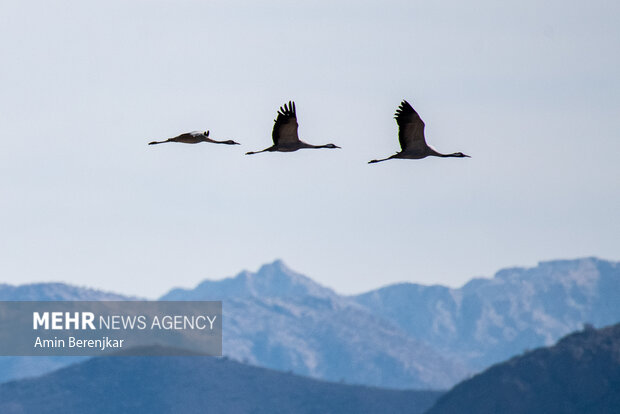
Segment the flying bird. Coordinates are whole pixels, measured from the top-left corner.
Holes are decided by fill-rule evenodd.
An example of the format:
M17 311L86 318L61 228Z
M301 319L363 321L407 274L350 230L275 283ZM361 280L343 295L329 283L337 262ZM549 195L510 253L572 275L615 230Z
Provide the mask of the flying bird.
M201 131L193 131L188 133L184 133L175 137L162 141L152 141L147 145L152 145L170 142L175 142L191 144L196 144L201 142L205 142L221 144L234 145L240 145L240 144L232 140L219 141L208 138L209 136L209 131L199 132Z
M283 152L291 152L306 148L312 148L316 149L323 148L341 148L333 144L319 145L311 145L300 140L298 136L298 125L296 115L295 102L289 101L289 103L280 108L274 125L272 135L274 145L261 151L247 152L246 155L256 154L263 152L272 152L276 151Z
M425 125L419 115L407 101L403 100L395 114L395 118L399 128L398 138L401 146L401 151L391 156L384 159L377 159L369 161L369 163L375 163L397 158L406 159L421 159L429 156L444 157L470 157L460 152L445 154L441 154L427 144L424 135L424 129Z

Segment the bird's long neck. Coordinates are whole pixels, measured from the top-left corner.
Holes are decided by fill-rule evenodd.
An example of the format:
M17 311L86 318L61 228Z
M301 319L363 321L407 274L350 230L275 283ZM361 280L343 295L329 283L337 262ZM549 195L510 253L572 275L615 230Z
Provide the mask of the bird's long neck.
M427 146L427 156L431 156L442 157L446 158L447 157L459 157L458 153L454 153L446 154L440 153L433 148L429 146Z
M246 152L245 156L246 155L251 155L260 153L265 152L270 152L274 151L274 146L270 147L260 151L256 151Z
M305 148L317 149L326 148L331 148L329 144L321 145L316 145L308 144L304 142L302 142L302 147Z
M170 140L166 140L162 141L153 141L148 143L148 145L154 145L164 143L170 142Z
M382 162L388 160L389 160L395 157L394 155L383 159L378 159L372 160L367 163L371 164L369 163L375 163Z
M455 153L445 154L437 153L437 156L442 157L461 157L463 156L459 153Z
M204 141L218 144L225 144L228 142L222 141L220 141L209 139L208 138Z

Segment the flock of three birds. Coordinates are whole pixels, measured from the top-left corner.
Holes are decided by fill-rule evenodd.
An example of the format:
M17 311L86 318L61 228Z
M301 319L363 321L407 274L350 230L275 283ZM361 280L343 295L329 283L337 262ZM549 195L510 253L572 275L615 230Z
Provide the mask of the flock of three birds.
M424 123L418 114L407 101L403 99L394 116L399 127L398 139L402 150L387 158L372 160L368 163L375 163L392 159L421 159L429 156L444 157L470 157L460 152L444 154L438 152L427 144L424 135ZM291 152L306 148L341 148L333 144L319 145L311 145L300 140L298 136L298 127L295 103L291 101L280 108L272 132L273 145L261 151L245 153L249 155L264 152ZM149 145L159 144L169 142L176 142L193 144L204 142L233 145L240 145L232 140L220 141L209 139L209 131L201 132L195 131L187 133L162 141L152 141Z

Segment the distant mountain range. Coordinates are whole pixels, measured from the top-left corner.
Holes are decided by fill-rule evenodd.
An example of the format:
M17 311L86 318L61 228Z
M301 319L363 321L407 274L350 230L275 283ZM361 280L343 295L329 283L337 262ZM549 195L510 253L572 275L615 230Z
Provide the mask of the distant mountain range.
M340 296L331 290L317 284L310 279L289 269L280 260L260 268L257 273L243 272L235 277L218 281L205 281L192 290L174 289L160 300L223 300L224 348L226 354L236 359L258 365L328 380L397 388L447 388L466 376L468 372L462 364L444 357L422 342L409 336L389 322L374 315L372 311L358 304L350 298Z
M563 335L580 328L587 321L599 327L620 321L620 263L587 258L575 260L544 262L531 269L517 268L501 270L491 279L475 279L458 289L407 283L389 286L357 296L342 296L289 269L280 261L265 265L256 273L244 271L234 277L216 281L205 281L193 289L175 289L163 296L161 300L224 300L224 353L234 359L261 366L330 380L397 388L446 389L472 373L528 349L551 344ZM41 284L15 287L0 284L0 298L4 300L121 300L127 297L59 284ZM49 371L45 364L23 364L28 359L0 357L0 380ZM64 361L37 359L56 367Z
M512 268L501 270L491 279L473 279L461 288L453 289L442 286L426 286L408 283L389 286L354 297L356 302L371 309L376 315L390 321L414 338L426 342L443 353L457 358L476 371L529 349L552 344L562 336L579 329L587 322L599 327L620 322L620 262L611 262L594 258L575 259L544 262L533 268Z
M421 413L430 407L441 393L433 391L400 391L324 382L262 368L253 367L223 358L188 356L175 357L100 357L91 359L34 379L27 379L0 385L0 412L4 414L37 413L42 414L159 413L216 413L220 414L257 413L332 413L336 414L393 413Z
M554 347L538 349L496 365L476 376L459 384L441 398L426 414L519 414L523 413L538 414L615 414L620 412L620 324L598 330L590 327L561 339Z

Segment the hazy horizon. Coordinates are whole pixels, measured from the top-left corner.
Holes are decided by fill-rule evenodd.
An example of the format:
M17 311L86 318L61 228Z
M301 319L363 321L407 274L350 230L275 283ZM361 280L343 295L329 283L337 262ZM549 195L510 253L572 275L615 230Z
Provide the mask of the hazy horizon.
M3 52L0 139L0 283L22 284L37 281L58 281L154 298L173 286L192 287L206 278L221 279L281 258L292 268L343 294L356 293L400 281L458 286L475 276L491 277L500 267L533 266L540 261L594 256L620 260L620 162L620 51L619 4L610 1L580 2L489 1L463 2L316 2L300 5L282 1L109 1L96 5L77 1L49 2L39 1L0 3L0 46ZM367 160L389 156L399 148L393 114L402 99L407 99L425 120L427 141L441 152L465 152L471 159L395 160L368 166ZM313 144L335 143L343 149L246 156L244 152L269 147L277 107L290 100L296 100L301 138ZM235 139L241 146L167 144L149 147L146 143L193 130L210 130L212 139Z

